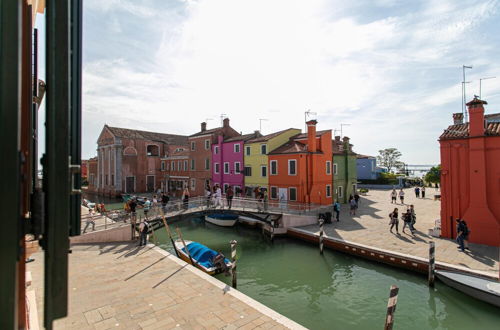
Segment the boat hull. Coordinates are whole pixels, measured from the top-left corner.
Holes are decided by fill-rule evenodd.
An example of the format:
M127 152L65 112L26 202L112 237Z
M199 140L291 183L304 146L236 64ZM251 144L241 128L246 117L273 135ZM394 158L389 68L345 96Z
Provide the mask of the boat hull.
M443 271L436 271L436 275L443 283L479 300L489 303L498 307L500 307L500 292L490 289L492 286L488 284L490 283L494 284L499 282L490 281L472 276ZM466 281L462 280L466 278Z
M210 275L214 275L218 274L222 272L222 270L216 267L206 267L198 263L194 259L194 265L191 261L191 260L188 255L185 251L183 251L184 246L182 242L177 240L174 244L180 258L187 263L192 265L197 268ZM186 245L188 245L193 242L191 241L185 241ZM231 264L230 262L225 265L230 268L231 268Z
M213 217L207 216L205 216L205 221L219 226L227 227L231 227L235 225L238 219L237 217L234 219L221 219Z

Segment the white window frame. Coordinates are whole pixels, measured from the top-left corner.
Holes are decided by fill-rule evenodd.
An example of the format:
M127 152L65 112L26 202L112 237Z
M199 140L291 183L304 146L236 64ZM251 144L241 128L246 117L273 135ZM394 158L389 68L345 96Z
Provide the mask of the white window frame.
M297 160L295 159L289 159L288 162L288 175L291 176L296 176L297 174ZM295 173L293 174L292 175L290 171L291 167L290 164L292 163L290 162L294 162L295 164Z
M195 151L196 142L195 141L191 141L191 151Z
M192 178L191 177L190 184L191 182L190 186L192 191L194 191L196 188L196 179Z
M328 160L327 162L326 160L326 173L327 175L331 175L332 171L331 165L332 167L332 162Z
M210 139L206 139L204 140L205 150L209 150L210 148Z
M338 189L337 197L339 198L343 198L343 186L338 186L337 190Z
M261 144L260 147L260 154L265 155L267 155L268 151L267 150L267 144ZM265 153L262 152L262 148L265 147Z
M229 162L224 162L223 164L224 174L230 174L230 167Z
M288 190L288 195L289 201L297 201L297 188L295 187L289 187ZM290 198L292 197L291 191L292 189L295 190L295 199Z
M270 166L269 171L269 175L278 175L278 161L276 160L271 160L270 163L269 168ZM272 168L273 168L272 164L274 163L276 164L275 169L276 169L275 173L273 173Z
M251 154L251 146L245 146L245 154L246 156L250 156Z
M219 148L218 146L214 146L214 154L218 154Z
M241 173L241 162L235 162L234 165L234 173L237 174ZM237 167L238 164L238 169Z
M214 173L216 174L220 174L220 164L218 163L214 163Z
M334 175L338 175L338 167L337 163L334 163L333 166L333 173Z
M234 153L240 153L241 151L240 144L238 143L236 144L234 144L233 149L234 147L233 151L234 149Z
M278 194L279 190L277 186L271 186L270 189L270 196L269 194L270 199L272 199L276 200L280 197L279 196ZM274 187L275 190L276 188L276 197L273 198L272 192Z
M268 177L268 172L267 165L261 165L260 168L261 169L260 174L261 177ZM265 169L266 175L264 176L262 175L262 171L264 167L266 170Z
M328 184L326 186L326 192L325 190L326 196L327 197L332 197L331 192L332 194L331 186L332 185Z

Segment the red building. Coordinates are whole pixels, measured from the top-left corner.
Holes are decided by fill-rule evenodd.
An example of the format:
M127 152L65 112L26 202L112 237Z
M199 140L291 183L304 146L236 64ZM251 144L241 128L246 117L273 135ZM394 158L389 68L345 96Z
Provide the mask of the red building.
M212 185L212 175L211 171L212 155L212 150L211 145L218 142L218 136L222 136L224 139L241 135L229 126L229 118L225 118L223 121L223 126L216 128L207 130L205 122L201 123L201 131L189 136L189 163L191 196L204 195L205 186L208 184Z
M110 195L118 195L122 193L130 193L153 192L164 187L163 176L161 169L161 157L169 154L180 148L187 148L187 137L185 136L136 130L113 127L105 125L98 139L98 160L96 193Z
M488 103L475 97L471 102L467 103L469 113L470 123L462 123L463 115L459 113L453 115L454 125L449 126L440 137L441 167L441 236L449 238L456 238L456 231L455 218L461 218L466 221L471 231L469 238L470 242L495 246L500 246L500 114L485 115L483 105Z
M190 189L193 190L193 180L190 180L189 161L189 151L187 146L176 148L175 150L161 158L161 164L160 169L162 177L162 190L170 192L171 196L181 197L184 189L190 185Z
M98 161L97 157L93 157L86 161L87 165L87 171L88 177L87 175L88 186L88 190L94 192L96 191L97 187L97 171Z
M331 205L333 202L332 182L332 134L331 130L316 131L316 120L307 121L308 130L307 134L300 134L291 138L289 142L269 153L269 176L270 198L305 203L312 203L326 205Z

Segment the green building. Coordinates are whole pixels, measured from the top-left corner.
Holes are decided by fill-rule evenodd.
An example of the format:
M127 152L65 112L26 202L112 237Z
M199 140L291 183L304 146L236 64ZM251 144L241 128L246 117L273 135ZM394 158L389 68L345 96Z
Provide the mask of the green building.
M337 200L341 203L347 203L350 195L355 193L357 189L357 177L356 154L352 150L352 144L350 144L348 137L344 137L341 141L341 136L335 136L335 138L332 142L333 160L333 169L334 173L333 180L334 194L335 200Z

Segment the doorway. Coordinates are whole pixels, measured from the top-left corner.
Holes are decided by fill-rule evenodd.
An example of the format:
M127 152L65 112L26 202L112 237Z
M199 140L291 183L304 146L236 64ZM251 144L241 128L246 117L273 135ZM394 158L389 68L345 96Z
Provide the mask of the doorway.
M126 185L125 189L126 193L135 193L135 177L126 177Z

